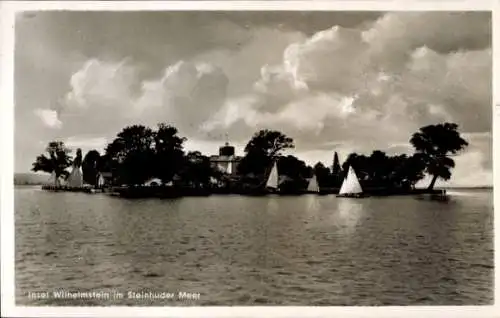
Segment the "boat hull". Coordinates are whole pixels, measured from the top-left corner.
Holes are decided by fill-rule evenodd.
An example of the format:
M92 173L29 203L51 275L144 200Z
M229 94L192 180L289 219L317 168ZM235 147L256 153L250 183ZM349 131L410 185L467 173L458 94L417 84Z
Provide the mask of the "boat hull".
M368 195L363 193L350 193L346 194L338 194L337 197L346 198L364 198L368 197Z

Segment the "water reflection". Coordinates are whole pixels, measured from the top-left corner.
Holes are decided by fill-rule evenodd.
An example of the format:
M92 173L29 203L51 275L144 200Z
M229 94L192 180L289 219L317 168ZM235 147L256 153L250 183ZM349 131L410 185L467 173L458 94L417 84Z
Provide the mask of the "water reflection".
M336 225L338 226L338 229L347 235L351 235L355 232L358 225L360 221L363 216L363 204L359 199L341 198L336 199L337 207L337 212L334 216Z
M321 198L316 195L306 195L305 198L305 203L306 207L305 209L305 213L312 214L316 214L317 211L321 209L320 199Z

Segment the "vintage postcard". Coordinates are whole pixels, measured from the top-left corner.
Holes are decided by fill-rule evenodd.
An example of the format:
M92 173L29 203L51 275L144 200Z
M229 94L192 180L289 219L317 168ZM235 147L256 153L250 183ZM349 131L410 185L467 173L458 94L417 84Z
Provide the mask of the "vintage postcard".
M492 317L495 310L493 130L495 2L413 2L409 4L307 2L111 2L8 2L2 5L2 144L8 158L2 169L2 311L6 316L73 315L118 316L322 316L343 315Z

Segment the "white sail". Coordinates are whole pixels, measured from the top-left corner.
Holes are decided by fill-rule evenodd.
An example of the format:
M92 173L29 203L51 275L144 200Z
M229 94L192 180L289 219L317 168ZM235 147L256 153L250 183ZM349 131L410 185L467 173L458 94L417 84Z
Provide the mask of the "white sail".
M309 182L308 186L307 191L314 192L319 192L319 186L318 184L316 175L314 174L312 178L309 181Z
M97 182L98 187L100 187L104 186L105 181L103 176L101 176L103 175L99 173L98 179Z
M268 178L266 185L267 188L272 188L276 189L278 188L279 180L277 165L277 163L275 162Z
M232 161L229 161L228 164L226 171L227 174L232 174Z
M157 178L152 178L148 180L143 184L146 186L158 186L162 185L162 183L161 179Z
M343 182L343 183L339 192L339 195L348 194L356 194L361 193L363 192L361 186L354 170L351 166L350 166L346 177Z
M67 180L67 185L70 187L75 188L79 188L83 186L83 178L82 173L80 168L74 166Z

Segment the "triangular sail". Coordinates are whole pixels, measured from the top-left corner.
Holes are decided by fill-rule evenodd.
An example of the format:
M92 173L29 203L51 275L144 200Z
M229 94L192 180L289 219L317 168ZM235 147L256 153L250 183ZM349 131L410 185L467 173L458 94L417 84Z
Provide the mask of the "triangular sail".
M99 174L97 182L98 187L100 187L104 186L105 181L103 175L101 174Z
M157 178L153 178L148 180L143 184L146 186L158 186L162 185L162 183L161 179Z
M318 184L316 175L314 174L312 178L309 181L309 182L308 186L307 191L312 192L319 192L319 186Z
M274 188L274 189L278 188L279 180L278 172L277 167L277 163L275 162L268 178L266 185L267 188Z
M82 173L80 167L78 167L74 166L72 171L67 180L67 182L68 186L74 188L78 188L83 186L83 178Z
M363 192L361 186L354 170L351 166L350 166L346 177L343 182L343 183L339 192L340 195L345 194L356 194L361 193Z

